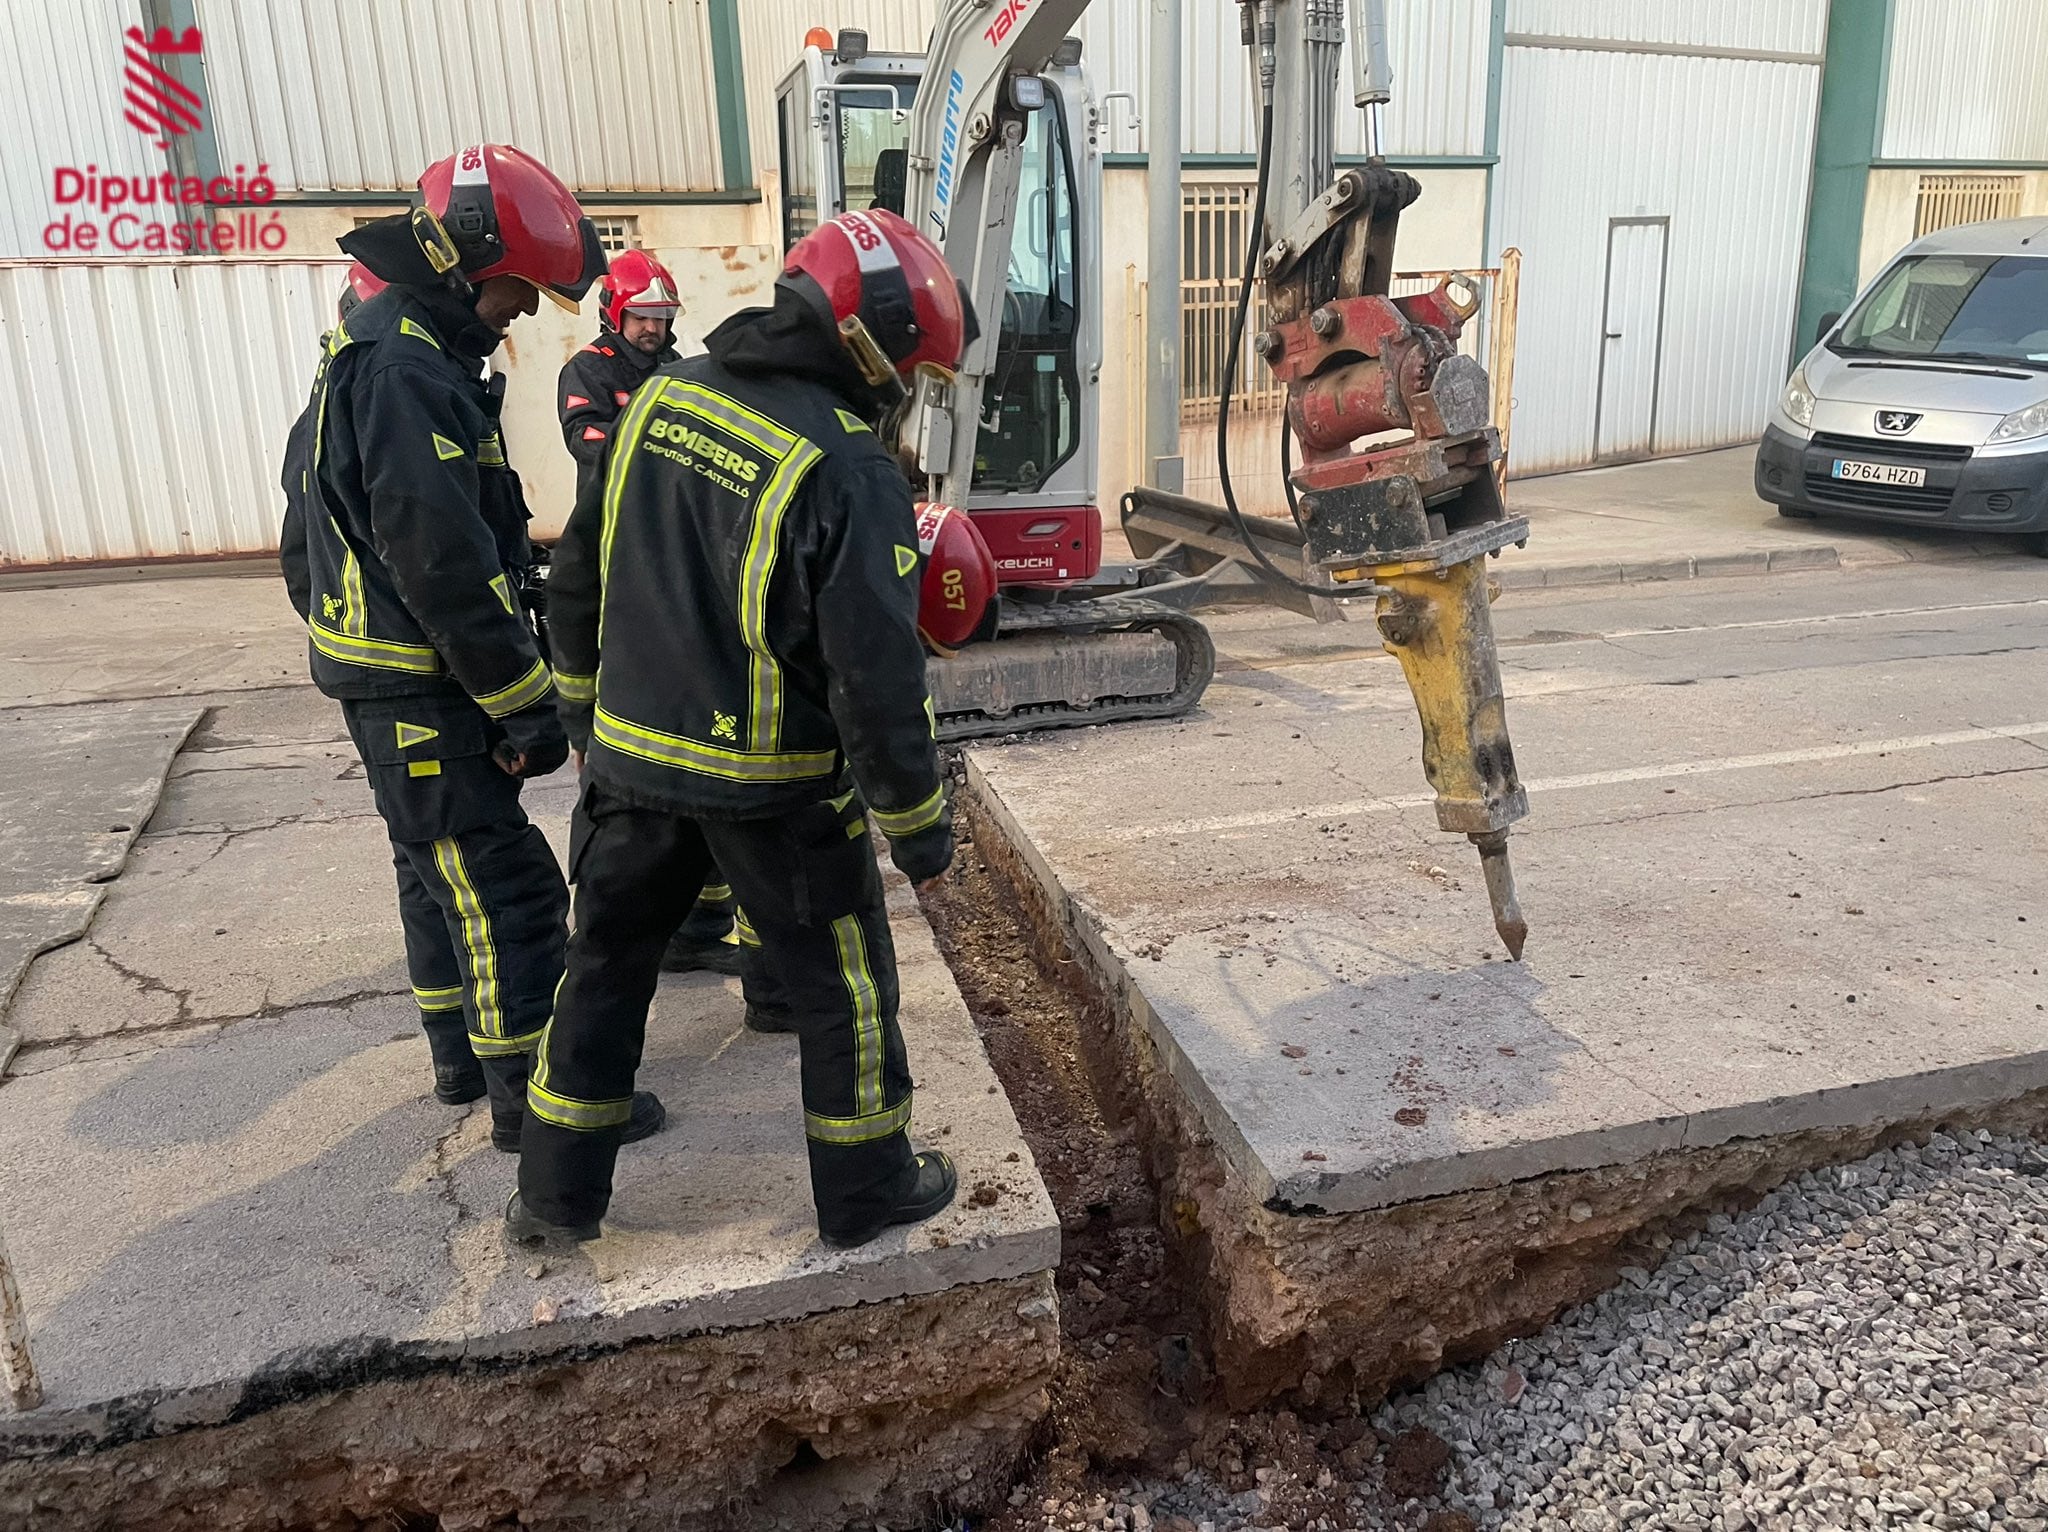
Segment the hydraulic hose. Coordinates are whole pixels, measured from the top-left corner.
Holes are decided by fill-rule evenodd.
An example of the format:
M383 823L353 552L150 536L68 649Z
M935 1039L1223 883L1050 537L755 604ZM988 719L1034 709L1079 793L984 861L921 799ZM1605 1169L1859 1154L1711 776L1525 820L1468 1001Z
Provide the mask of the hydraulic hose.
M1329 586L1308 584L1276 566L1254 542L1251 530L1237 503L1229 463L1231 409L1260 251L1268 196L1274 116L1273 104L1268 98L1261 111L1259 163L1250 238L1220 390L1218 426L1218 471L1225 507L1240 541L1265 574L1285 587L1310 596L1327 598L1345 594Z

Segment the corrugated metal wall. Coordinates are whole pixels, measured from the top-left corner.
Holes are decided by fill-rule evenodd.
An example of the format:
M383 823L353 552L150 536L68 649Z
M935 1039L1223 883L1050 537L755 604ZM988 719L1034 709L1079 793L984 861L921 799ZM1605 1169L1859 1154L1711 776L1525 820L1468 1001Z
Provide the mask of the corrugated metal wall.
M59 211L53 204L53 173L59 166L94 167L120 175L157 174L165 168L161 151L122 120L123 30L141 21L140 0L73 0L61 5L22 2L0 9L0 174L0 258L44 254L43 230Z
M466 141L507 141L528 149L580 190L714 191L722 179L706 0L294 0L198 0L197 13L206 37L208 91L223 165L266 163L280 190L407 190L426 164Z
M1484 152L1490 13L1489 0L1391 0L1389 20L1395 77L1394 99L1387 111L1388 152L1400 156L1476 155ZM1184 25L1183 153L1249 155L1257 149L1251 78L1238 34L1238 7L1227 0L1199 0L1187 7ZM1119 90L1135 93L1141 114L1148 98L1149 26L1146 0L1098 0L1076 31L1086 40L1088 65L1099 95ZM1364 117L1348 107L1349 37L1342 78L1346 108L1339 115L1338 153L1364 153ZM1107 152L1142 152L1147 134L1130 129L1125 109L1112 107Z
M753 157L757 171L773 171L778 163L774 115L775 86L797 60L809 29L820 26L835 33L844 26L867 30L873 51L924 53L937 11L936 0L741 0L739 11Z
M1553 37L1660 43L1734 50L1818 54L1824 50L1827 15L1826 0L1616 0L1508 0L1507 29L1510 35L1538 34Z
M346 264L156 261L139 264L0 265L0 564L223 554L274 549L281 504L277 470L285 433L303 403Z
M1896 0L1881 142L1881 158L1908 160L1943 160L1979 164L2005 160L2048 162L2048 0L1971 0L1966 21L1955 0Z
M1741 441L1758 434L1782 370L1798 279L1820 72L1816 65L1660 54L1510 46L1507 50L1492 239L1496 249L1516 245L1523 254L1514 428L1514 466L1521 472L1578 466L1595 458L1610 218L1668 216L1668 274L1663 291L1663 339L1652 451L1675 452Z

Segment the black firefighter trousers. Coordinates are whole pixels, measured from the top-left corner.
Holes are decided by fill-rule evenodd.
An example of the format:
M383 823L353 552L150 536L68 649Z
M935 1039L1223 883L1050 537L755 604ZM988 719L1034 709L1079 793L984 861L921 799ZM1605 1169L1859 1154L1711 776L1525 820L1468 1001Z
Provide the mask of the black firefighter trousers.
M916 1171L908 1134L913 1089L897 1018L897 974L881 879L860 802L851 793L769 819L731 822L693 819L631 805L588 778L572 824L570 874L576 886L574 930L553 1018L542 1038L529 1089L519 1181L522 1203L540 1218L563 1225L596 1222L605 1214L665 942L696 898L714 859L759 943L761 964L799 1038L801 1087L813 1194L820 1228L828 1233L862 1229L898 1202Z
M472 1053L483 1068L495 1117L515 1117L522 1111L532 1052L547 1022L562 969L569 898L555 854L519 804L521 783L502 771L489 754L496 726L467 698L435 697L341 703L391 840L409 977L436 1065L458 1064Z

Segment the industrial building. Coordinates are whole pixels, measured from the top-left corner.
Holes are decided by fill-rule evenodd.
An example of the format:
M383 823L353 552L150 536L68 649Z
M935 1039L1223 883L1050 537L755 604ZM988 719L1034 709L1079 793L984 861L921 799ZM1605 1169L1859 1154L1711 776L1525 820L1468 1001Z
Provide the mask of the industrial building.
M275 545L277 456L341 282L334 236L403 205L413 177L434 156L479 137L522 144L575 185L612 246L654 249L684 282L686 342L767 290L782 247L776 89L813 28L863 27L874 50L921 50L933 6L911 0L83 0L69 7L13 7L0 27L0 186L0 565L247 554ZM1758 434L1773 392L1819 322L1915 234L1963 221L2048 212L2048 0L1393 0L1396 89L1385 152L1425 188L1402 226L1401 269L1495 271L1519 252L1519 289L1493 282L1488 325L1512 327L1511 465L1524 474L1735 443ZM1251 97L1231 0L1197 0L1183 10L1182 270L1147 269L1147 0L1100 0L1082 30L1105 176L1102 503L1144 474L1138 316L1161 281L1175 281L1183 307L1183 444L1190 493L1213 484L1215 373L1241 260L1254 155ZM564 517L572 476L553 421L554 371L596 321L550 314L522 328L498 359L511 376L509 438L543 534ZM134 114L129 46L163 69L196 128L158 134ZM162 200L195 179L233 250L189 256L150 229L194 222L197 208ZM1254 385L1241 474L1278 482L1257 442L1275 418ZM1354 119L1342 148L1364 154L1363 125Z

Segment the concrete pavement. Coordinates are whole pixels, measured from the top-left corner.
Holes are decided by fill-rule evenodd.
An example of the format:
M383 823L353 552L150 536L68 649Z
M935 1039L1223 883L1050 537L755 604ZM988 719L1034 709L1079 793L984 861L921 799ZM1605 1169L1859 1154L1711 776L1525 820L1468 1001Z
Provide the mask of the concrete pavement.
M889 875L906 1027L919 1089L914 1135L949 1152L963 1177L959 1203L937 1219L841 1254L815 1240L793 1039L745 1032L736 982L669 976L657 997L641 1080L667 1101L669 1130L625 1153L604 1240L544 1263L506 1249L499 1227L517 1163L489 1147L487 1111L438 1106L399 947L388 845L334 705L303 684L303 640L274 582L221 578L1 591L10 869L92 892L90 931L36 960L2 1018L23 1040L0 1088L0 1218L22 1285L47 1404L0 1422L0 1521L20 1494L99 1526L118 1474L136 1475L116 1496L131 1518L205 1480L207 1458L255 1429L281 1458L340 1449L275 1414L297 1401L394 1388L384 1421L425 1410L418 1432L360 1459L382 1494L467 1514L506 1485L446 1459L408 1460L448 1401L405 1380L462 1378L482 1361L502 1370L652 1346L624 1369L728 1365L748 1351L787 1353L786 1369L744 1385L750 1405L804 1426L708 1430L666 1470L623 1459L587 1481L681 1478L666 1504L767 1493L803 1434L844 1428L846 1399L886 1401L932 1450L913 1462L886 1430L826 1447L849 1464L815 1516L901 1515L936 1487L996 1481L1035 1421L1057 1346L1055 1213L948 970L906 885ZM913 1332L968 1344L957 1366L845 1333L886 1332L893 1305ZM574 788L565 773L529 788L526 804L561 853ZM673 1402L635 1382L610 1410L623 1425ZM443 1471L453 1480L427 1497L399 1480ZM537 1481L511 1508L547 1504L549 1483ZM105 1457L104 1471L67 1468L81 1452ZM568 1436L572 1479L590 1438ZM521 1472L555 1472L541 1452Z
M1966 589L1910 567L1782 585L1622 600L1509 596L1498 610L1516 751L1534 808L1512 843L1533 933L1524 965L1499 962L1471 848L1434 829L1407 689L1392 662L1341 647L1343 631L1271 624L1221 636L1225 659L1203 718L975 751L970 778L1110 971L1126 980L1208 1124L1260 1198L1333 1210L1375 1206L1676 1147L2008 1098L2048 1084L2048 985L2039 977L2032 926L2048 918L2048 717L2038 708L2047 614L2030 565L1980 571Z

